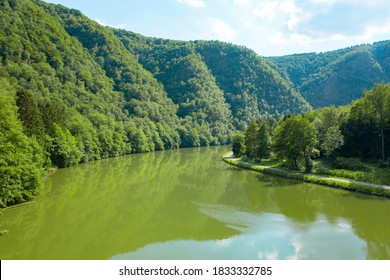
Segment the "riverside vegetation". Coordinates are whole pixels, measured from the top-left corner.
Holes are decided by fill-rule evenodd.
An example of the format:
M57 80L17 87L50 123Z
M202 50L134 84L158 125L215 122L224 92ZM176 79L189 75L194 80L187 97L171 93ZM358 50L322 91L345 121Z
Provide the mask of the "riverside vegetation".
M127 31L102 26L83 15L80 11L35 0L3 0L0 6L0 207L27 201L37 195L46 169L66 167L85 162L127 154L177 148L227 144L231 142L231 132L235 130L243 131L251 126L249 120L265 118L268 125L260 129L264 135L283 137L284 129L273 130L277 123L291 115L304 114L304 117L291 117L292 127L302 124L313 137L318 132L318 143L307 142L296 155L274 150L278 157L296 157L287 162L298 168L304 160L307 169L311 163L312 148L316 148L323 155L333 154L334 144L343 137L344 145L338 149L342 157L335 161L342 165L351 163L350 156L368 159L380 158L383 166L390 153L384 147L389 147L389 126L386 103L378 103L375 93L370 103L374 109L369 109L363 101L358 101L351 107L310 111L315 108L333 105L346 105L361 96L362 90L371 88L375 82L389 82L390 65L387 58L390 51L390 42L381 42L373 45L359 46L328 53L266 58L247 48L217 41L199 41L187 42L150 38ZM338 126L327 124L326 111L337 112ZM329 161L323 161L315 168L324 172L339 172L328 168ZM374 174L388 173L379 167ZM262 157L266 157L270 151L266 149ZM382 111L375 111L377 105Z
M375 84L374 88L365 92L364 96L356 101L350 106L336 108L330 107L315 110L299 116L287 116L278 121L263 119L251 122L244 134L240 131L233 135L232 151L235 157L243 157L244 161L259 162L263 165L304 172L306 173L289 173L279 169L269 169L243 162L238 162L224 158L227 162L242 167L261 171L270 174L276 175L350 189L368 193L390 196L390 189L376 188L367 184L359 184L355 182L347 182L339 180L328 180L322 177L309 175L308 173L327 175L361 181L376 184L390 185L390 152L387 148L390 144L388 137L390 133L390 84Z

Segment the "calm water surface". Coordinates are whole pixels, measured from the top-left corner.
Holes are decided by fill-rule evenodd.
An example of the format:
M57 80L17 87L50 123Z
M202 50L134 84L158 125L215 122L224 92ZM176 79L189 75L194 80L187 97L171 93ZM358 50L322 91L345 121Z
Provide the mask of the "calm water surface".
M8 229L8 233L0 239L0 259L337 259L390 259L390 200L332 189L325 187L267 176L229 166L220 159L220 155L227 151L227 147L185 149L127 156L99 161L59 170L48 178L40 196L31 204L6 210L0 218L0 229Z

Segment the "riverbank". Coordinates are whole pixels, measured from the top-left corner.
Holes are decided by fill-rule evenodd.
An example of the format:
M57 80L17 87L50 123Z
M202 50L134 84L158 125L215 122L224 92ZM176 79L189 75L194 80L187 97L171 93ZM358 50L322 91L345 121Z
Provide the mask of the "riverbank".
M282 177L290 179L302 180L303 181L347 190L362 193L381 196L388 197L390 198L390 186L387 186L356 181L325 176L286 170L281 169L248 162L242 161L238 158L233 157L233 153L231 152L222 156L223 161L234 166L235 166L255 171L270 175Z

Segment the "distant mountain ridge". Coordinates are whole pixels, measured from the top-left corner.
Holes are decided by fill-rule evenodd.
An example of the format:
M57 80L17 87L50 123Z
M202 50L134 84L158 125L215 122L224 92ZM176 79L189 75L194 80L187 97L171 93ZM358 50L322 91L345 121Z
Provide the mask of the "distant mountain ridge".
M383 41L368 45L362 45L318 54L314 53L290 55L286 56L266 58L277 72L278 70L284 78L290 81L293 86L314 108L335 105L337 106L350 104L352 101L361 97L364 90L370 90L376 82L390 82L390 41Z

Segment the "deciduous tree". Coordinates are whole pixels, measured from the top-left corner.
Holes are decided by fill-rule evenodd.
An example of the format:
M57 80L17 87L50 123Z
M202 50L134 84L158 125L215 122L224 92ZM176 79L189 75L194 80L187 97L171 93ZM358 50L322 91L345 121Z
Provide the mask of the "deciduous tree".
M306 119L301 116L295 116L288 118L284 121L276 128L273 148L275 153L279 159L287 159L294 169L299 169L299 161L305 161L305 166L307 170L310 166L310 157L314 148L318 141L316 128Z

